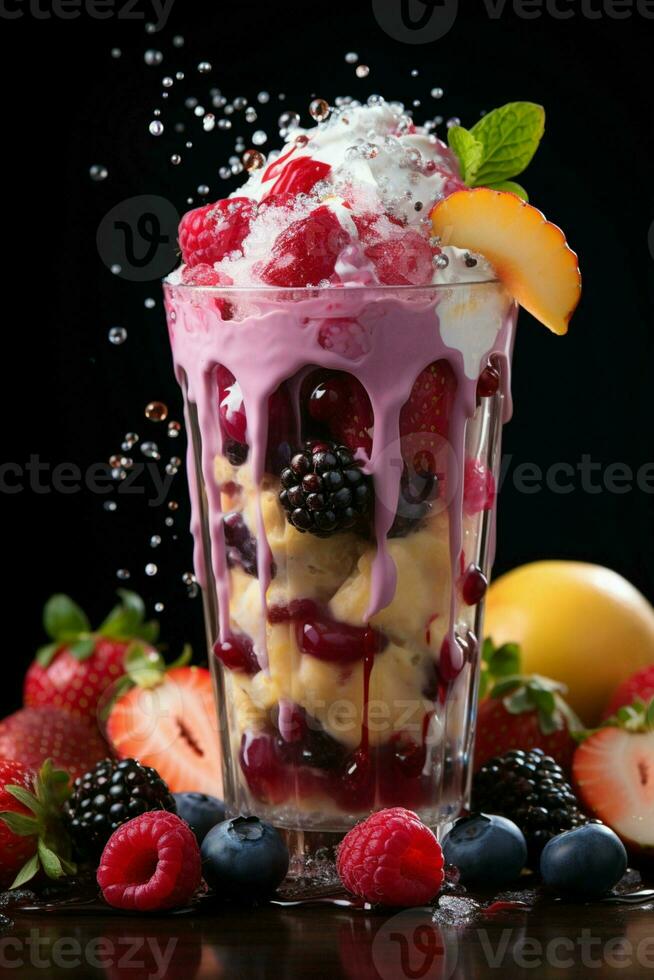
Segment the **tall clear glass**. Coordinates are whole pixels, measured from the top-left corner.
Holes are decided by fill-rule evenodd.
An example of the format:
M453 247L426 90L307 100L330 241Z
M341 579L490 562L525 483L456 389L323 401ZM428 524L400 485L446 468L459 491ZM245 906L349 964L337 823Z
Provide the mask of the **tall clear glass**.
M399 805L414 809L437 833L465 806L473 738L484 591L493 557L495 510L502 421L510 414L509 373L517 308L500 283L494 281L421 287L291 289L199 287L165 284L166 304L175 369L186 401L196 574L203 590L207 633L220 719L226 805L231 813L253 812L285 831L302 856L337 840L357 821L377 808ZM369 506L346 530L316 534L294 525L283 504L290 460L317 440L328 454L334 442L350 446L343 465L369 486Z

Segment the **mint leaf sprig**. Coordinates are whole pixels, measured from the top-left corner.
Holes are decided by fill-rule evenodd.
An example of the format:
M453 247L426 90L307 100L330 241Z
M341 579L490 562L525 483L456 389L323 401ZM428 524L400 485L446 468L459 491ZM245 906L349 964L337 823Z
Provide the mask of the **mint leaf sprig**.
M511 179L524 171L533 157L544 132L545 112L542 106L529 102L511 102L484 115L469 131L461 126L453 126L448 131L448 144L459 160L463 182L469 187L485 186L496 190L509 191L528 201L528 196L523 187Z

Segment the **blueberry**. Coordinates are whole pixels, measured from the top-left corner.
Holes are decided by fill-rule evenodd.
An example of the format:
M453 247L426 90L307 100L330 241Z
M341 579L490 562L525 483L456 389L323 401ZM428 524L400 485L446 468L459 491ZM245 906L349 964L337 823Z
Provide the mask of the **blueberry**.
M237 817L218 824L209 831L201 846L203 874L208 884L214 888L219 896L251 901L269 897L283 880L288 870L289 854L285 843L275 828L255 817Z
M477 813L458 819L443 841L443 851L446 862L455 865L460 873L460 879L463 884L474 883L498 886L510 883L519 875L527 861L527 847L523 832L510 820L501 816Z
M540 861L540 870L545 884L560 892L574 897L590 899L601 896L611 889L623 876L627 867L627 854L624 846L616 834L607 827L599 824L588 824L560 834L550 840L543 850Z
M199 845L203 841L210 829L225 819L225 807L223 802L212 796L197 792L182 792L173 794L177 808L177 814L190 825L191 829L195 835Z

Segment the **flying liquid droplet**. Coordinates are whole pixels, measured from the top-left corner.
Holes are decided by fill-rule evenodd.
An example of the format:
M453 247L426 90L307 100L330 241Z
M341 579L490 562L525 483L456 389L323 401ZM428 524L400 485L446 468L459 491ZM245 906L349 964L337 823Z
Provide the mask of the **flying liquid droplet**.
M152 401L146 405L144 412L146 418L151 421L158 422L164 421L168 415L168 408L163 402L157 401Z
M123 327L116 326L111 328L108 333L108 338L110 343L117 346L123 344L127 338L127 330Z

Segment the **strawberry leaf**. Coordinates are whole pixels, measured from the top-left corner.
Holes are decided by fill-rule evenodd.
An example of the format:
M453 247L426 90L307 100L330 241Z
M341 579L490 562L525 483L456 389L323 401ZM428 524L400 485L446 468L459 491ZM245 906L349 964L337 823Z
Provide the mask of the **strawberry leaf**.
M19 836L36 836L39 832L39 822L35 817L31 817L11 811L0 812L0 818L13 833Z
M43 869L48 877L55 879L63 877L65 873L60 860L56 853L50 848L40 839L38 843L38 855Z
M36 796L24 787L16 785L6 785L5 790L26 807L40 819L43 815L43 808Z
M121 601L110 613L99 628L98 633L102 636L117 640L141 639L149 643L154 643L158 637L159 631L159 623L155 620L145 622L145 606L143 601L136 593L121 589L118 593Z
M496 677L506 677L518 674L520 670L521 662L521 656L519 644L514 643L507 643L497 648L494 648L487 660L490 673Z
M93 653L95 649L95 640L92 636L77 640L67 646L67 651L77 662L82 662L90 657Z
M649 728L654 728L654 697L650 702L646 710L645 715L645 722Z
M56 641L40 647L37 651L35 660L41 667L46 668L49 666L58 650L61 648L61 643Z
M504 706L510 714L515 715L531 711L534 707L534 705L527 687L521 686L513 693L503 699Z
M36 875L40 868L39 858L36 852L24 865L12 883L9 889L14 889L22 887Z
M90 625L86 616L79 606L68 596L62 594L58 594L51 597L46 604L44 611L43 620L45 631L51 639L66 642L76 639L79 635L90 631Z

